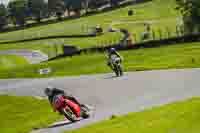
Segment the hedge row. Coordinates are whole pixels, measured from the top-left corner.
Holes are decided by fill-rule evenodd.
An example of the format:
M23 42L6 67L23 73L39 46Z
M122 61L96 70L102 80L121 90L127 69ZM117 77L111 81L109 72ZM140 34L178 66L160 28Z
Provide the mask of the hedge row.
M151 48L163 46L170 45L180 44L184 43L195 42L199 42L200 40L200 33L196 34L191 34L178 37L168 38L169 39L153 40L144 42L130 45L122 45L118 44L103 46L99 47L95 47L82 49L75 51L70 55L64 55L66 54L59 55L56 57L49 59L49 61L53 60L70 56L80 55L83 54L87 54L99 52L99 53L104 52L111 48L115 48L120 51L121 50L128 50L144 48Z

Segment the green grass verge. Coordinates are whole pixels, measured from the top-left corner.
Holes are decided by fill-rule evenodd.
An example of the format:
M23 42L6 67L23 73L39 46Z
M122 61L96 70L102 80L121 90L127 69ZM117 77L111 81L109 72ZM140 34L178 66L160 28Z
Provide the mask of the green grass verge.
M6 96L0 96L0 106L1 104L0 111L0 119L1 117L0 132L3 133L26 133L30 132L33 128L39 128L47 126L56 120L60 119L60 116L59 116L51 111L50 106L47 100L40 100L30 97L26 97Z
M28 62L25 58L13 55L0 55L0 68L12 68L18 66L23 66L28 64Z
M72 131L66 132L67 133L156 133L199 133L200 129L200 111L199 113L200 107L200 98L195 98L182 102L178 102L159 107L155 107L149 110L146 110L142 112L135 113L131 113L125 116L121 116L114 119L103 121L87 127Z
M199 52L200 48L200 43L187 43L185 44L180 44L168 46L165 46L157 48L143 49L135 50L120 52L120 53L124 58L124 63L123 63L125 71L132 71L153 70L160 69L183 68L196 68L200 67L200 56ZM0 70L0 78L23 78L41 77L64 76L75 75L90 74L103 73L112 72L106 64L107 58L106 60L105 54L91 54L89 55L75 56L71 58L70 57L52 61L51 62L33 65L29 65L21 67L17 67L12 69L4 69ZM52 68L52 73L45 75L39 75L38 70L43 68Z

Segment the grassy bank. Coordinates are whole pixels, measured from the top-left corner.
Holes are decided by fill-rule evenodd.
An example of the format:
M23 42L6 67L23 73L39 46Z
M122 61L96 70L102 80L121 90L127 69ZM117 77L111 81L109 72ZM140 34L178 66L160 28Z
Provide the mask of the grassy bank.
M200 123L200 112L199 114L200 106L200 99L198 98L194 98L183 102L178 102L163 106L159 107L156 107L149 110L146 110L142 112L135 113L131 113L125 116L115 118L115 119L108 120L101 122L95 124L81 129L67 132L65 133L134 133L132 132L139 133L192 133L199 133L200 129L199 125Z
M148 23L152 24L152 28L156 31L156 37L159 37L158 33L158 29L165 29L167 26L171 31L175 31L176 25L180 21L177 21L177 16L179 16L177 12L174 8L175 8L175 0L167 0L169 1L161 0L153 0L152 2L144 3L137 5L131 5L124 8L120 8L112 11L106 12L92 16L84 17L79 19L67 21L55 24L51 24L43 26L35 27L28 29L0 34L0 42L28 39L38 37L43 37L55 35L64 35L83 34L90 31L93 26L100 24L106 31L110 25L117 28L125 28L129 29L132 34L137 34L137 40L139 40L141 32L145 30L144 23ZM94 46L108 43L112 41L119 40L119 34L112 34L106 33L105 35L95 38L89 38L81 39L83 38L71 39L57 39L62 40L67 44L71 44L76 45L82 47ZM128 16L128 12L131 8L136 13L132 16ZM32 43L42 45L44 41L33 41ZM50 42L53 40L44 40L46 42ZM27 41L24 45L29 44Z
M60 116L59 116L51 110L49 103L45 100L40 100L30 97L25 97L7 96L0 96L0 106L1 104L0 113L1 122L0 127L0 132L3 133L26 133L30 132L34 128L39 128L44 127L50 124L56 120L60 119Z
M183 68L196 68L200 67L200 53L199 55L200 47L199 43L189 43L185 44L180 44L155 48L135 50L120 52L120 54L125 58L123 63L125 71L132 71L153 70L160 69ZM105 54L91 54L89 55L85 55L70 57L52 61L51 62L33 65L29 65L21 67L17 67L12 69L4 69L0 70L0 78L23 78L30 77L28 78L39 77L64 76L90 74L103 73L112 72L106 64L107 60ZM52 73L45 75L39 75L38 70L43 68L52 68Z
M7 69L12 68L18 66L23 66L28 64L28 62L25 58L13 55L0 55L0 68L2 68L6 69L7 67Z

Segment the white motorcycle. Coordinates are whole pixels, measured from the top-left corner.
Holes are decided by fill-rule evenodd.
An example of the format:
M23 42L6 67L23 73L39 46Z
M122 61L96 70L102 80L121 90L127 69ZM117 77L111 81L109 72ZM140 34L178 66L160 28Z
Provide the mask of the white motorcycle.
M120 58L116 55L111 55L110 61L109 62L111 65L112 70L114 71L117 77L122 76L123 76L123 71L121 63L122 62L121 58Z

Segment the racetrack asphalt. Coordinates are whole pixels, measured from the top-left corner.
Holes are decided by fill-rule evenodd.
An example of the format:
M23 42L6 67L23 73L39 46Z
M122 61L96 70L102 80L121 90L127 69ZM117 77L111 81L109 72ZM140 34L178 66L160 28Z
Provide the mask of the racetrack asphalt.
M68 93L78 98L82 103L87 104L95 108L93 114L90 119L84 120L74 123L68 123L66 124L58 123L45 129L36 130L31 133L58 133L62 132L66 130L70 130L82 127L95 122L109 118L112 114L119 115L126 114L129 112L135 112L150 108L156 106L165 104L176 101L184 100L192 97L196 97L200 96L199 82L200 76L200 69L180 69L178 70L160 70L156 71L134 72L125 73L123 77L116 78L111 74L93 75L87 76L73 77L69 77L37 79L4 79L0 80L0 94L4 94L24 96L37 96L44 97L43 91L46 86L52 86L63 89Z

